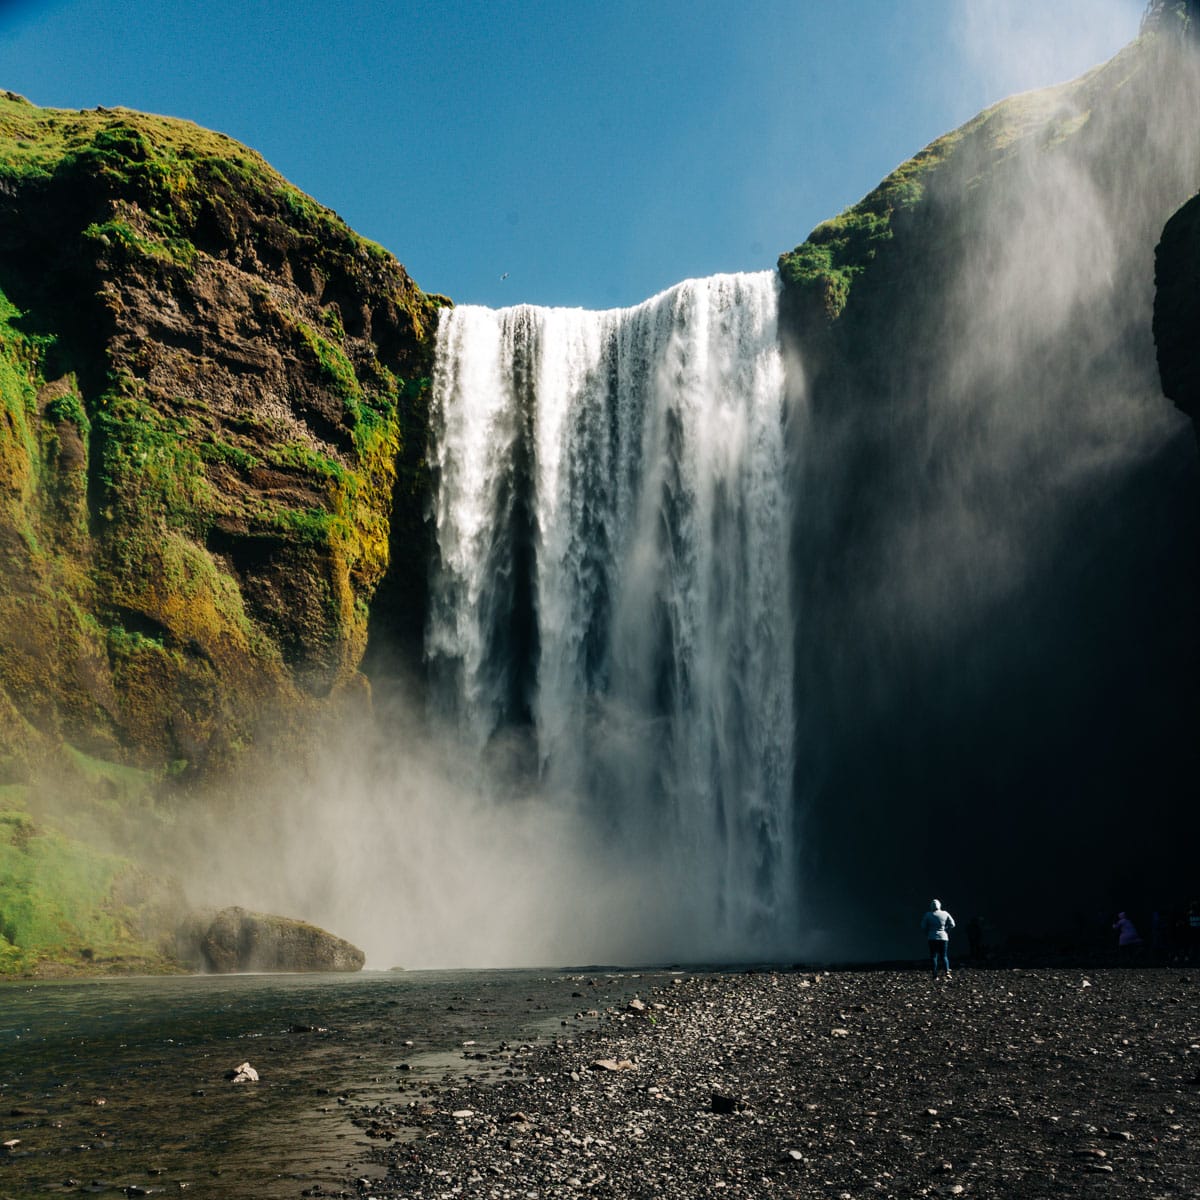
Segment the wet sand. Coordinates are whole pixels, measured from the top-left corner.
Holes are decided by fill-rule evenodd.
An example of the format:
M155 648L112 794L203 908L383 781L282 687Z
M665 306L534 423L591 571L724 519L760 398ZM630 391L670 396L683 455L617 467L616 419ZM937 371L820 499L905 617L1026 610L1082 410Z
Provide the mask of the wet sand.
M642 993L645 1009L591 1007L586 980L577 989L573 1040L539 1047L478 1047L482 1059L502 1055L509 1074L436 1088L399 1085L395 1097L358 1108L353 1117L377 1147L375 1169L346 1183L344 1194L379 1197L765 1197L1139 1197L1200 1196L1200 969L962 969L941 985L916 969L687 975Z

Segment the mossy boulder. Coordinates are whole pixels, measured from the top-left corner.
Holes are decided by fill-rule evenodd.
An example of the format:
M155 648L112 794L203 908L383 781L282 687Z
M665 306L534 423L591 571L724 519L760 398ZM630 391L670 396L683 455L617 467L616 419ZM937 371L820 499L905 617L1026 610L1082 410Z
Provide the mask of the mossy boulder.
M305 922L275 915L253 912L234 906L219 911L197 940L205 970L215 973L253 972L351 972L360 970L366 961L363 952L345 940Z

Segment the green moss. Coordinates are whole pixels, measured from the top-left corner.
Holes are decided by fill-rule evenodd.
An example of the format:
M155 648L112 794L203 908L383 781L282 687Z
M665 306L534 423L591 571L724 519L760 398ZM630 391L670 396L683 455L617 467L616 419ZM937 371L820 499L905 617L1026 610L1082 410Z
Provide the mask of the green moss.
M847 303L854 280L867 269L882 247L894 237L893 220L898 213L916 206L925 196L928 177L948 159L964 133L961 129L934 142L896 170L860 202L813 230L806 242L780 257L779 268L785 285L815 299L828 320L837 320Z
M341 400L348 414L357 415L362 405L363 393L352 365L344 352L302 321L296 320L294 325L303 343L310 351L318 363L323 379Z
M236 191L258 207L277 210L295 224L297 234L319 254L328 247L360 252L370 261L391 261L384 248L351 232L337 215L288 183L257 154L226 136L181 120L118 109L74 111L37 108L21 98L0 95L0 181L25 184L57 180L69 183L82 177L99 182L116 200L136 205L140 215L136 223L123 216L91 225L84 236L108 246L190 269L197 253L191 234L202 212L211 207L222 192Z
M216 501L204 470L200 453L192 443L192 429L188 419L167 415L142 400L136 381L124 380L102 398L94 423L100 446L98 481L103 486L106 504L105 515L117 525L117 539L135 537L142 527L181 529L201 538L207 530Z
M311 545L326 546L342 524L337 515L325 509L310 507L305 509L276 509L267 516L270 527L288 538Z
M72 773L78 777L88 791L114 796L122 803L141 805L150 798L158 778L155 772L94 757L65 742L62 747L62 754Z
M328 307L322 310L321 318L336 339L344 340L346 336L344 325L338 311L333 307Z
M87 950L89 956L152 955L156 952L134 937L127 924L111 911L113 886L130 865L125 859L98 851L36 824L27 813L0 813L0 973L10 974L29 971L44 959L71 960Z
M198 449L200 456L205 462L225 464L247 473L259 465L260 460L252 453L215 437L200 443Z
M150 650L158 652L164 650L164 643L161 637L150 637L138 631L127 631L120 625L115 625L108 630L107 643L110 655L127 657Z
M77 392L71 391L55 397L47 404L44 411L47 419L54 423L69 422L75 424L85 439L90 432L91 423L84 406L82 399Z
M36 458L36 441L30 431L27 418L36 411L36 398L38 386L43 382L41 368L45 353L53 339L32 336L18 326L25 314L0 291L0 395L5 410L15 417L30 456Z
M298 441L291 441L274 445L267 451L267 460L274 466L291 469L332 484L343 484L349 473L343 464L316 450L306 443Z
M83 238L97 243L106 249L120 248L135 255L177 264L189 269L193 267L198 256L197 248L185 238L172 234L149 236L140 232L127 222L118 220L111 220L106 222L89 225L83 232Z

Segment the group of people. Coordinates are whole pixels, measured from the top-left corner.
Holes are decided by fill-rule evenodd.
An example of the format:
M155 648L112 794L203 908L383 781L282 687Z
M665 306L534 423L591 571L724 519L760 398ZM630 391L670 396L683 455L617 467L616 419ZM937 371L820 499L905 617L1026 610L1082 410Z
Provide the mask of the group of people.
M943 908L939 899L934 898L921 920L921 928L927 940L934 980L951 978L949 951L950 930L955 929L955 921L951 914ZM1170 933L1177 924L1186 940L1185 953L1189 961L1200 962L1200 900L1192 902L1186 913L1186 923L1168 921L1157 910L1153 915L1153 947L1162 950ZM1145 943L1127 912L1120 912L1112 926L1117 935L1119 953L1128 956L1135 955ZM977 947L978 918L973 918L971 933L972 955L977 958L979 951Z

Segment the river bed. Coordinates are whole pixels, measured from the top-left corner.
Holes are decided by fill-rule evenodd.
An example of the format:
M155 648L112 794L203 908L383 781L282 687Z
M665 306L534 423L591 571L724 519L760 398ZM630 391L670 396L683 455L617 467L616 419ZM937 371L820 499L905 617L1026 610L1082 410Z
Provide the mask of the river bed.
M0 985L0 1144L0 1199L63 1194L187 1195L272 1200L338 1192L366 1161L372 1143L349 1119L351 1109L372 1102L389 1102L468 1074L484 1079L513 1073L525 1047L570 1035L593 1019L579 1014L622 1004L664 976L591 969L581 970L366 972L354 975L249 975L17 982ZM228 1076L246 1061L260 1074L257 1083L233 1083Z

